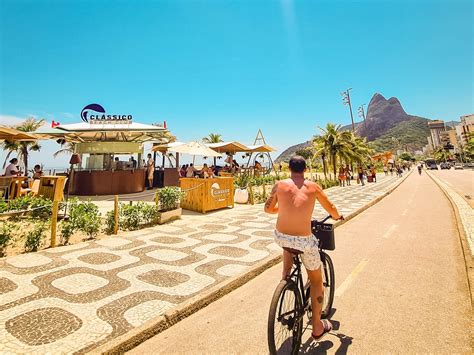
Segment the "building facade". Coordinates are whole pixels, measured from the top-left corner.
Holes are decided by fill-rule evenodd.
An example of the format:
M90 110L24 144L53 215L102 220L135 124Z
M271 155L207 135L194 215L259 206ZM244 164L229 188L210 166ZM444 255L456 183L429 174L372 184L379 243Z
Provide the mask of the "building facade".
M432 149L435 149L442 144L441 139L441 135L440 137L441 132L445 131L445 126L444 121L440 120L436 120L428 122L428 125L430 130L430 134L431 142L429 139L428 143L432 145Z

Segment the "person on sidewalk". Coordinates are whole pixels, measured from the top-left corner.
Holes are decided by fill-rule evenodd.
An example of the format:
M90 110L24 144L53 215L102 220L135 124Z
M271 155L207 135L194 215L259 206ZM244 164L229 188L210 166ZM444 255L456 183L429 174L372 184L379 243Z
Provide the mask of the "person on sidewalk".
M153 188L153 183L155 166L154 165L155 163L153 159L151 154L148 154L147 157L148 158L146 168L146 173L148 181L148 190L154 189Z
M385 165L384 164L383 170L385 174L385 176L388 176L388 167Z
M306 169L306 163L304 157L295 156L290 159L289 166L291 178L277 182L274 186L265 204L264 211L271 214L278 214L275 231L275 242L283 248L288 248L302 251L301 258L306 269L311 284L312 324L312 336L317 340L332 329L332 324L327 320L321 320L322 305L324 298L324 290L321 269L322 265L318 248L318 241L311 231L311 220L316 200L320 203L323 208L336 220L343 219L336 208L330 201L319 185L304 178L304 173ZM283 254L283 268L282 279L286 279L290 274L293 261L292 253L284 249Z
M375 166L372 166L371 171L372 178L374 183L376 182L376 171Z
M364 183L364 172L362 166L359 166L358 169L358 179L360 182L362 186L366 185Z
M350 168L347 166L345 170L346 180L346 182L347 186L351 186L352 173L351 172Z
M343 187L345 186L345 182L346 178L345 171L343 166L342 165L339 169L338 180L339 178L339 184L342 188Z

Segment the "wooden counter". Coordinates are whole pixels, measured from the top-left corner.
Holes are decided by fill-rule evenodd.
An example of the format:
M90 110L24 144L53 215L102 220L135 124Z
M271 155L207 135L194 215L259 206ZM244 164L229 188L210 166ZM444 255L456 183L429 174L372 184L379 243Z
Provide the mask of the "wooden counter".
M203 213L213 210L229 207L234 207L234 191L233 178L229 177L219 177L210 179L190 178L180 178L180 188L186 193L181 203L182 208Z
M145 188L145 169L134 169L132 170L88 170L74 171L72 180L71 193L73 195L88 196L124 194L142 192Z

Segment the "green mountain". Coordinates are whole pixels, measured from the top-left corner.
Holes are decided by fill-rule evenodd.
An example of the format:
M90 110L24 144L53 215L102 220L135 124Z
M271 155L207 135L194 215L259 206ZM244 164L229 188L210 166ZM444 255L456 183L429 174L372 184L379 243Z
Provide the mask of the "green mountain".
M366 122L355 122L355 132L361 136L367 138L373 148L378 152L390 150L405 149L412 152L422 149L427 143L427 138L430 134L428 124L429 119L407 114L398 99L394 97L387 99L378 93L373 95L368 107ZM300 149L309 146L309 142L305 142L288 148L275 160L277 162L286 161ZM341 127L341 130L348 130L353 129L351 125Z
M369 143L376 151L380 152L390 150L394 151L398 149L411 151L420 150L427 144L427 138L430 134L428 123L429 119L410 115L408 119L399 123Z

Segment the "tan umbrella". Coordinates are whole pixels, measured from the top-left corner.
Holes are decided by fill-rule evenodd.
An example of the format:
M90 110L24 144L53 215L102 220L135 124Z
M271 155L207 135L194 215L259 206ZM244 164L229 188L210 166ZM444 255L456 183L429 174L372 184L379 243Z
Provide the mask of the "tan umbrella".
M0 140L17 141L33 141L38 139L35 135L25 132L9 127L4 126L0 126Z
M250 149L241 143L234 141L231 142L209 143L206 146L216 151L221 153L225 153L227 152L233 154L237 153L238 152L246 152Z

